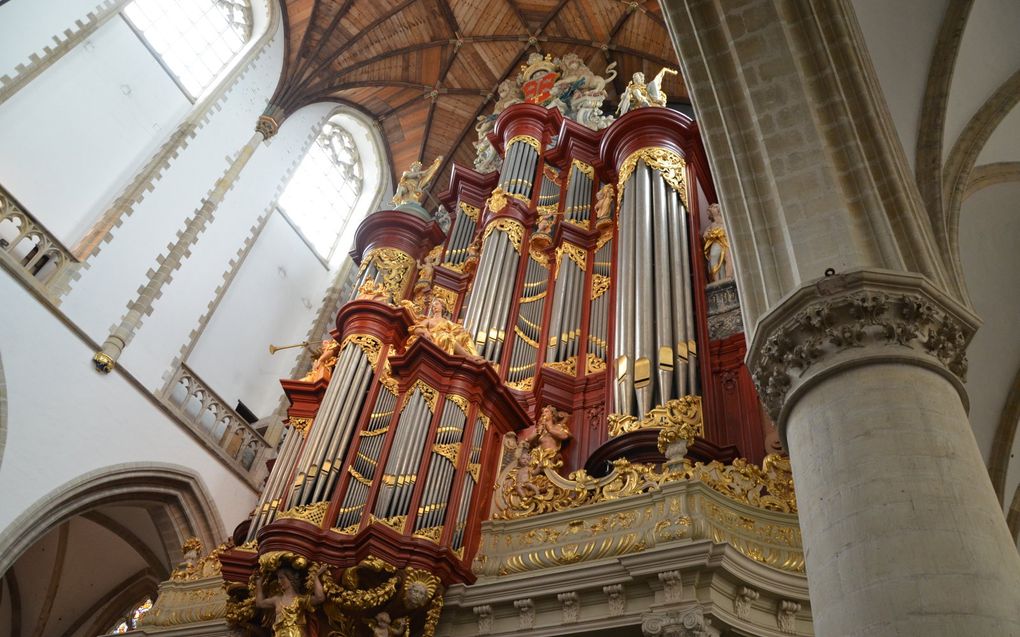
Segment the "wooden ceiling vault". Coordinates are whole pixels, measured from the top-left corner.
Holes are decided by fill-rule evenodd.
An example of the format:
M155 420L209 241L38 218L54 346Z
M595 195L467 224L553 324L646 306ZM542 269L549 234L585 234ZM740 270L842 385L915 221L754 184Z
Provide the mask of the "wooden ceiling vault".
M397 176L415 160L429 161L441 153L445 158L433 187L437 192L445 189L453 162L473 166L476 117L492 111L497 84L516 75L531 52L560 56L573 51L597 74L602 74L608 64L616 61L619 74L609 88L607 103L615 104L633 72L644 71L649 78L663 66L679 66L656 0L282 0L285 17L286 56L282 76L271 104L285 117L305 105L322 101L337 101L356 107L379 123L385 136L392 173ZM679 76L669 77L664 87L671 100L687 97Z

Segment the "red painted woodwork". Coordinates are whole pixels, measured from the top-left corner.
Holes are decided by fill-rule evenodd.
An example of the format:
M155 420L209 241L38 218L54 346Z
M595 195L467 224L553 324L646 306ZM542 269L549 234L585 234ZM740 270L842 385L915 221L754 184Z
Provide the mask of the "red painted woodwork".
M765 428L761 417L760 402L748 370L743 361L746 354L746 340L742 332L721 340L712 341L709 346L709 355L712 362L711 373L706 384L711 386L710 401L703 403L703 412L705 417L706 435L722 444L736 445L741 456L758 465L767 453L765 446Z
M599 159L596 165L603 182L616 183L619 169L626 158L634 152L646 147L666 148L686 157L685 149L689 140L696 138L692 120L684 114L669 109L641 108L627 113L604 131L599 150Z
M448 189L439 195L439 199L451 212L455 209L458 202L464 202L476 207L481 208L497 184L499 175L495 172L483 174L455 163L451 173Z
M550 136L559 131L560 125L563 120L561 113L555 109L550 109L534 104L523 103L513 105L507 108L499 115L492 131L488 137L499 155L505 155L505 144L512 138L519 135L529 135L545 145Z
M601 132L593 130L569 119L563 119L559 131L557 146L546 153L547 161L561 170L568 170L572 159L577 159L589 165L594 166L598 159L599 145L601 138Z
M351 257L359 266L362 259L371 249L387 247L401 250L417 260L421 260L433 247L445 240L445 235L435 221L424 219L410 212L395 210L383 210L367 215L357 229L354 240L354 246L349 253Z

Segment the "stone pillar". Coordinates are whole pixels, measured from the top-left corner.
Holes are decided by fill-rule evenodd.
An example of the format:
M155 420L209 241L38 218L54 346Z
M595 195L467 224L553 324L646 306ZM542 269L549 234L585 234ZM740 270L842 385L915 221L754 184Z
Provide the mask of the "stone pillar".
M846 0L663 0L663 7L704 136L733 251L749 346L748 367L789 451L797 489L816 635L1020 635L1016 593L1020 588L1020 560L991 487L967 419L962 377L966 370L965 349L979 321L949 293L948 272L901 149L850 6Z
M120 355L141 325L143 318L151 313L154 303L188 254L200 235L212 220L216 211L226 194L234 184L260 143L274 135L278 127L275 121L267 116L261 116L256 127L256 131L235 157L226 171L216 182L198 210L188 221L166 254L157 259L158 267L150 274L146 283L139 291L138 296L128 304L128 311L103 343L102 347L93 357L93 364L99 372L108 373L113 369Z

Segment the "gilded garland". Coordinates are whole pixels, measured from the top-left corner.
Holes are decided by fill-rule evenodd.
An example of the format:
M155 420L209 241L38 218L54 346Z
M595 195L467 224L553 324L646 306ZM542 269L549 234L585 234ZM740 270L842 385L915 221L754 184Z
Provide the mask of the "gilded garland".
M634 170L638 161L644 161L646 165L659 172L662 177L679 196L684 206L688 207L688 199L685 172L686 164L684 158L678 153L668 149L655 147L646 147L633 152L625 159L620 168L617 189L617 204L618 208L622 200L627 182Z

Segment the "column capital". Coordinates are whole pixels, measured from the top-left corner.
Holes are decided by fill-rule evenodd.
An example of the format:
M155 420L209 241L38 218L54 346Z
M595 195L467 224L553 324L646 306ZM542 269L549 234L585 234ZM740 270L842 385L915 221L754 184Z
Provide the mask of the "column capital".
M977 316L936 287L930 280L919 274L878 270L857 270L831 275L805 284L789 294L759 319L748 353L747 363L763 403L776 423L785 444L785 421L799 394L818 380L849 367L885 361L920 365L941 373L956 387L966 408L967 398L963 385L967 368L966 348L980 322Z
M642 616L641 633L646 637L710 637L716 634L710 627L711 621L705 619L701 606L698 605L684 609L649 613Z

